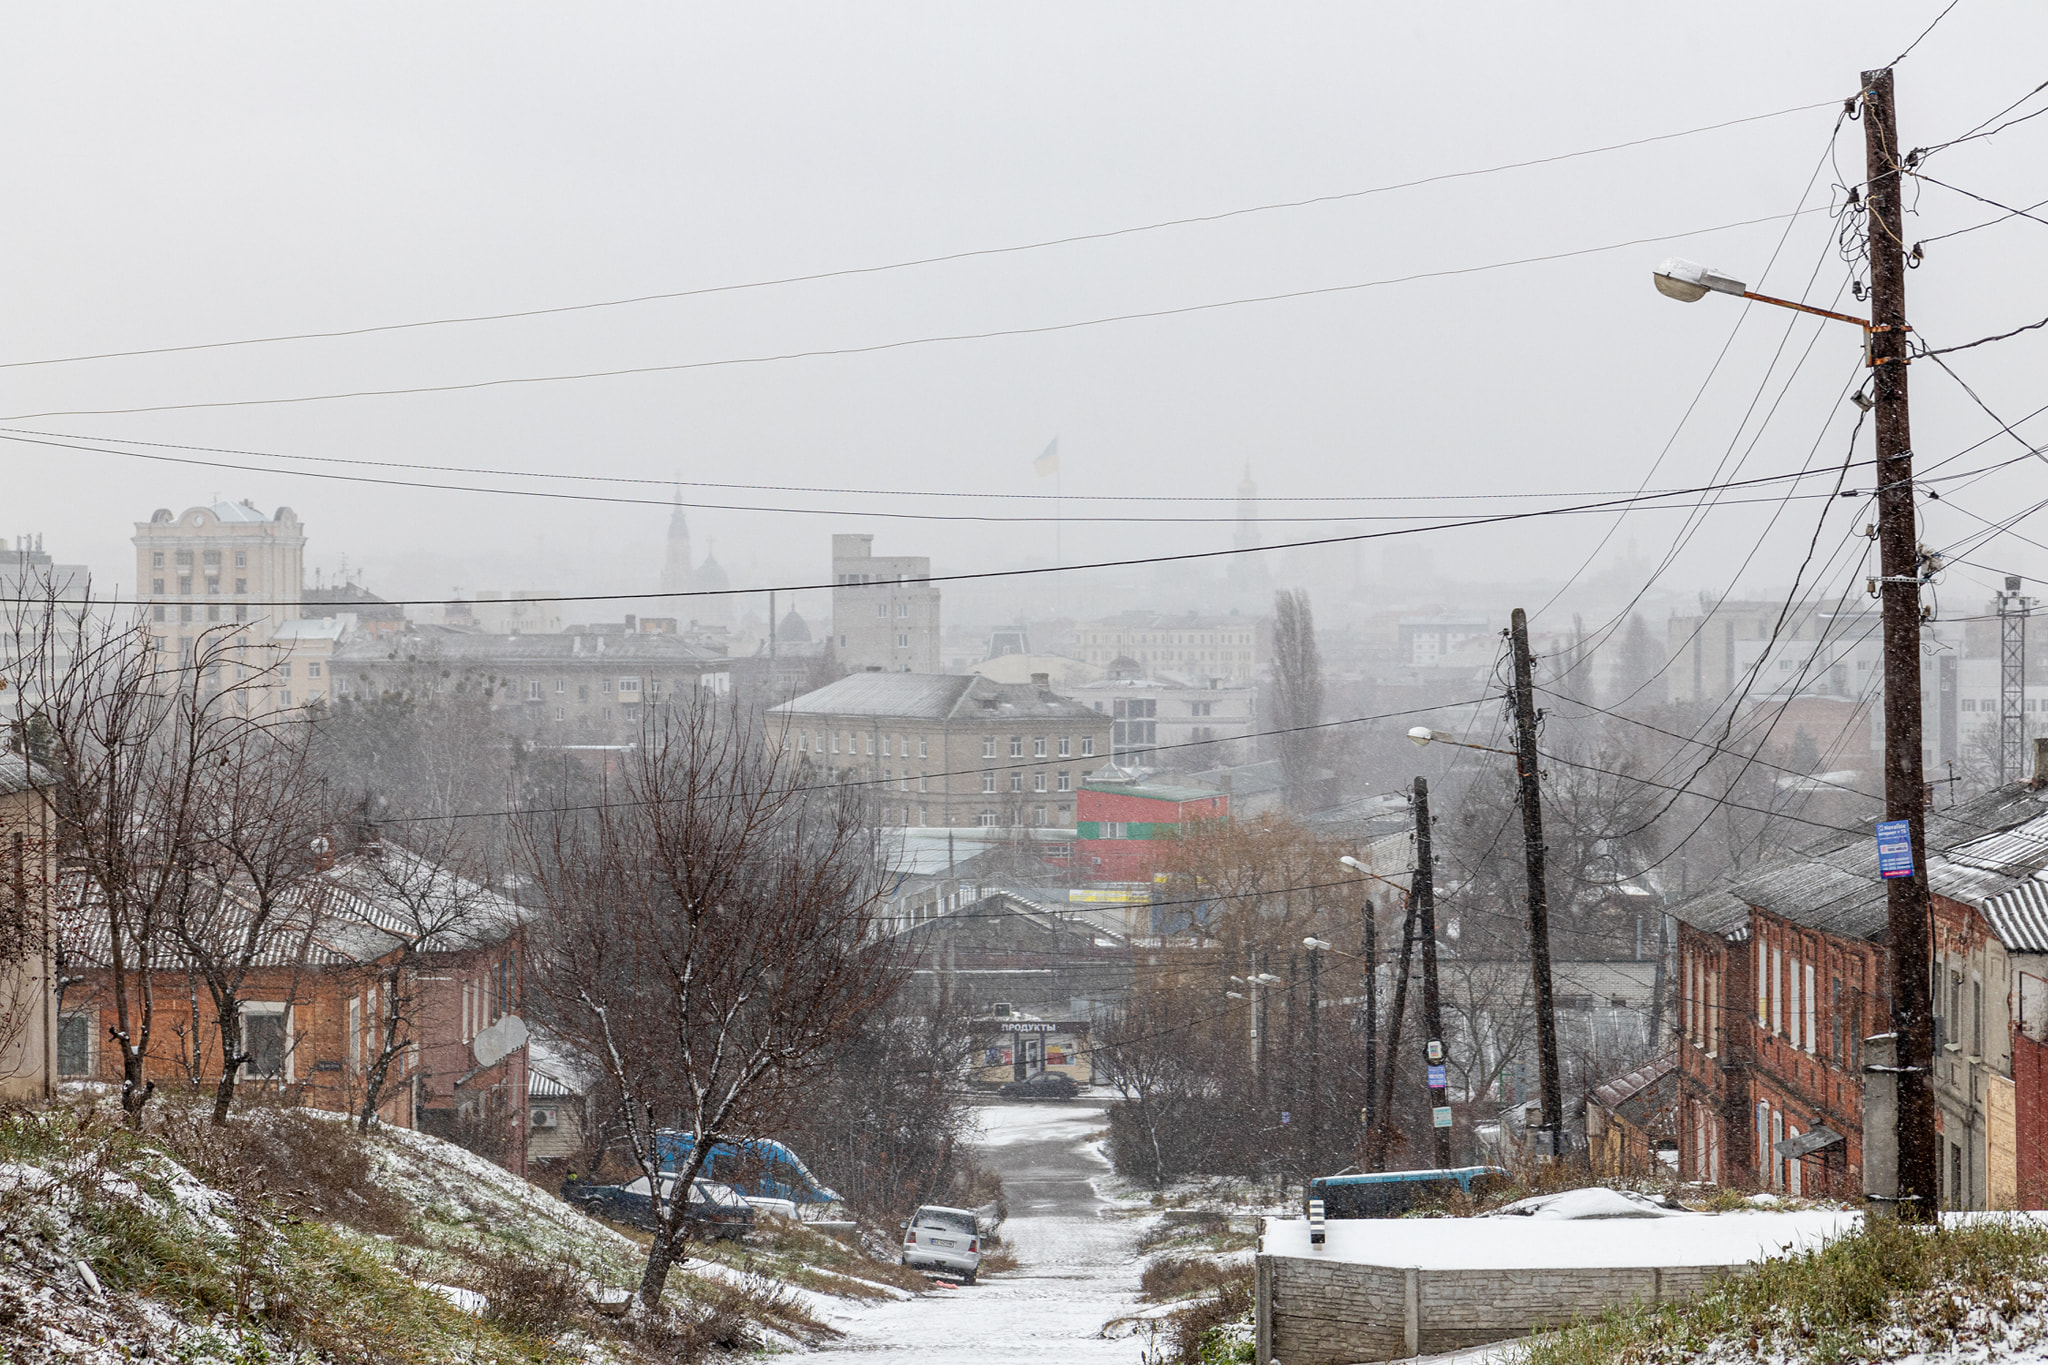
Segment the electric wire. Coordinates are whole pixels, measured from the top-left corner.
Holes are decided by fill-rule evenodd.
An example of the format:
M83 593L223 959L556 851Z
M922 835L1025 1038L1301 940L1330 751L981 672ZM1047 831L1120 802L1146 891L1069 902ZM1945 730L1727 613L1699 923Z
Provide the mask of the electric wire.
M63 416L95 416L279 406L381 397L412 396L775 364L792 361L883 353L910 348L1050 334L1360 291L1418 281L1457 277L1575 258L1783 220L1787 215L1775 214L1702 228L1496 262L1370 280L1029 326L929 335L878 343L540 375L508 376L464 382L304 394L266 398L234 399L87 409L60 409L3 415L0 420L21 421Z
M336 339L388 332L533 318L882 273L978 258L1013 254L1374 196L1427 185L1546 165L1690 136L1833 106L1829 100L1682 130L1494 166L1442 173L1391 184L1010 245L975 249L886 263L549 307L418 320L359 327L26 360L0 362L0 370L311 340Z

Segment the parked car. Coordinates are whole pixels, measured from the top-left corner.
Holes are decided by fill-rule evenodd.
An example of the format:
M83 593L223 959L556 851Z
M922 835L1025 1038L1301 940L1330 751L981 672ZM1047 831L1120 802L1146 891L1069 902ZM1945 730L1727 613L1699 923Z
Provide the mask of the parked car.
M1078 1096L1080 1088L1072 1078L1062 1073L1048 1071L1027 1079L1012 1081L1001 1086L998 1093L1005 1097L1028 1099L1071 1099Z
M735 1188L744 1196L787 1200L798 1206L827 1206L841 1201L838 1191L823 1185L791 1148L772 1138L752 1138L713 1142L701 1169L702 1176ZM695 1148L694 1134L676 1130L664 1130L657 1135L657 1148L664 1172L687 1165Z
M730 1186L700 1178L694 1182L685 1215L686 1224L696 1236L739 1241L753 1226L755 1213L748 1201ZM655 1231L657 1222L647 1177L622 1185L572 1187L565 1192L569 1199L602 1217ZM672 1193L675 1177L664 1177L664 1195Z
M964 1284L974 1284L981 1261L980 1244L981 1236L975 1214L972 1210L928 1205L920 1207L904 1227L903 1265L915 1268L934 1269L959 1275Z

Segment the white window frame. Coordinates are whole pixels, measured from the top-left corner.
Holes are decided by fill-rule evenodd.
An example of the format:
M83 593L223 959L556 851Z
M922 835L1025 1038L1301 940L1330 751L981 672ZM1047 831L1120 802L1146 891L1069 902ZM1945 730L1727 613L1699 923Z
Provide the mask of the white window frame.
M242 1078L249 1080L274 1080L281 1084L291 1084L294 1080L293 1011L290 1003L271 1001L244 1001L240 1006L242 1025L243 1052L248 1052L248 1020L252 1017L281 1017L280 1070L276 1076L265 1076L248 1069L249 1063L243 1063Z

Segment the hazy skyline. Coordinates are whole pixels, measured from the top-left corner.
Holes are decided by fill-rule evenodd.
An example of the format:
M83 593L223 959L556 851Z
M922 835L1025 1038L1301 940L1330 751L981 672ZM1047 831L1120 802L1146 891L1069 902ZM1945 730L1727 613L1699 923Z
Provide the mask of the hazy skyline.
M1827 107L1623 151L1338 202L945 264L511 321L0 371L0 426L294 455L650 479L581 489L666 502L669 479L891 491L800 494L688 488L686 501L837 508L843 515L693 510L692 531L741 587L821 580L832 531L872 531L879 553L929 553L941 573L1050 561L1051 525L885 519L876 512L1043 516L1049 508L991 496L1051 493L1031 459L1058 437L1067 562L1228 546L1235 486L1248 464L1272 517L1331 512L1282 499L1345 496L1462 499L1333 509L1372 515L1510 510L1471 495L1593 493L1708 483L1725 457L1746 477L1842 462L1856 413L1841 397L1861 376L1855 330L1714 298L1684 309L1650 290L1649 268L1673 253L1711 262L1765 290L1853 309L1829 214L1783 215L1829 201L1828 133L1860 70L1892 59L1941 9L1935 3L1693 9L1118 6L697 8L357 7L337 12L16 10L6 107L8 333L0 362L530 309L870 266L1307 198L1622 142L1827 101ZM588 593L653 590L668 509L394 488L9 444L8 535L41 531L49 551L127 585L133 521L221 496L293 507L309 527L308 566L357 566L387 596L543 586ZM1965 0L1898 69L1901 132L1916 147L1955 137L2035 86L2048 17L2035 7ZM1070 330L750 365L405 396L103 416L97 410L422 386L747 357L1032 327L1480 266L1756 219L1752 226L1505 269ZM2039 223L2019 219L1930 246L1908 300L1922 337L1947 345L2041 318ZM1789 582L1822 506L1767 485L1711 517L1657 591ZM1563 581L1613 519L1555 517L1427 537L1438 571L1461 579ZM1921 469L1991 435L1951 472L2020 453L1938 367L1915 366L1913 398ZM2047 120L1941 153L1929 174L1997 201L2031 205ZM2029 461L1928 506L1925 539L1943 545L2031 503L2042 481ZM1954 367L2004 419L2027 415L2047 333L1955 356ZM1959 192L1924 184L1909 230L1928 239L1997 215ZM1601 557L1656 559L1681 527L1678 512L1633 512ZM1999 569L2048 574L2048 555L2008 536L1974 557ZM1961 565L1940 592L1945 612L1975 610L1994 574ZM1385 583L1384 541L1323 556ZM1266 544L1383 525L1271 522ZM1833 159L1849 183L1862 179L1861 128L1845 126ZM1859 530L1869 504L1840 499L1821 551ZM535 480L362 470L375 476L533 487ZM1225 520L1129 526L1083 519L1132 513ZM1089 497L1165 495L1213 504L1091 503ZM1839 582L1858 574L1852 545L1828 564Z

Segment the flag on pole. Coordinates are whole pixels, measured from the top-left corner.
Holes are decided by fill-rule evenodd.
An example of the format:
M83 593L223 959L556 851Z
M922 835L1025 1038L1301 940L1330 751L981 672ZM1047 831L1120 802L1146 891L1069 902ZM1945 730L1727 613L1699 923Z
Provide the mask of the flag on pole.
M1033 462L1034 473L1041 476L1055 474L1059 469L1058 439L1054 438Z

